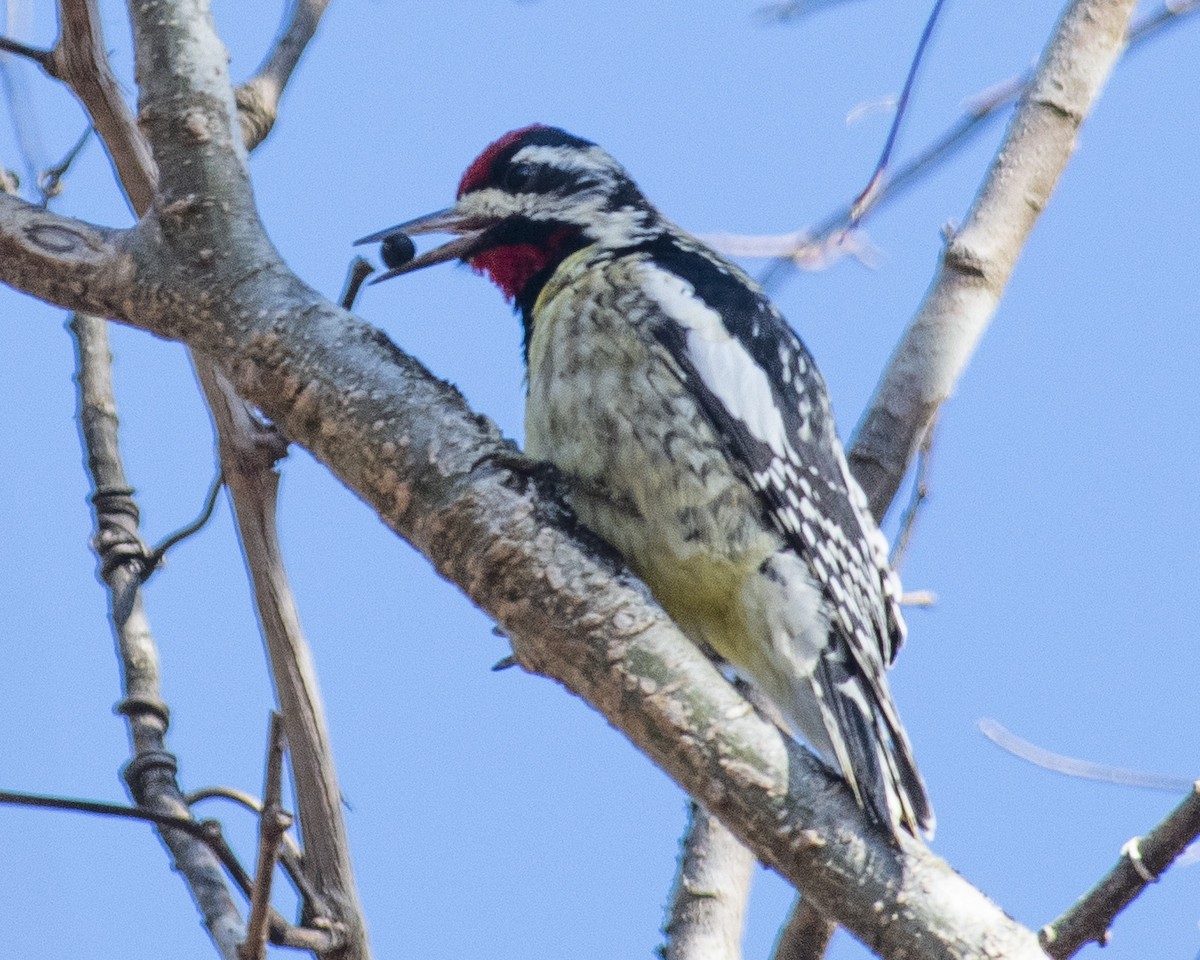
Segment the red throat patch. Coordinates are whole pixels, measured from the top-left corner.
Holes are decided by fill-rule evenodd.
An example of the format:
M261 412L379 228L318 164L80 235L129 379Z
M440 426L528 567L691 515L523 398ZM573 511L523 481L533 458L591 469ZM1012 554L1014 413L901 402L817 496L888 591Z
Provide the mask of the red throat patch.
M511 303L524 291L531 280L540 273L557 265L569 250L567 242L573 231L567 227L551 234L544 244L519 243L500 246L485 250L470 258L469 263L473 270L487 277L498 286L507 300Z
M496 284L509 302L513 302L533 277L549 265L551 259L550 250L527 243L494 248L482 252L469 261L472 269L486 276Z
M498 156L527 134L533 131L548 128L543 124L533 124L507 133L488 146L471 164L461 179L457 194L460 199L464 194L483 185L490 179L493 166Z

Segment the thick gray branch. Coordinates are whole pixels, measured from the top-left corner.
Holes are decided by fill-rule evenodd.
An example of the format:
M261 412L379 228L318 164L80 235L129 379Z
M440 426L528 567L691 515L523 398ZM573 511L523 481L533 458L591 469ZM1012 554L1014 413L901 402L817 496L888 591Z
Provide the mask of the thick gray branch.
M918 843L899 851L870 828L840 783L810 756L753 713L703 656L631 582L562 530L562 517L523 479L491 463L511 451L490 422L469 410L456 390L432 376L373 329L314 296L296 281L269 270L237 284L235 297L198 286L192 296L146 283L131 291L130 311L114 311L123 320L178 339L227 362L239 393L263 408L294 440L306 446L504 627L523 666L559 680L597 707L767 863L805 890L816 904L886 956L981 957L999 944L1009 956L1040 957L1035 940Z

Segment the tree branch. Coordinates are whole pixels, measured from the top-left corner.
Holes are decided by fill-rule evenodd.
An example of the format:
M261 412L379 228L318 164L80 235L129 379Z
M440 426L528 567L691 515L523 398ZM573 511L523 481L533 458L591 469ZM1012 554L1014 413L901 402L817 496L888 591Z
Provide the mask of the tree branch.
M290 18L256 75L237 88L236 98L243 137L247 150L251 151L266 139L275 123L281 96L300 58L316 31L329 0L293 0Z
M877 516L889 505L926 430L968 363L997 306L1022 247L1074 149L1078 129L1099 94L1111 68L1121 52L1134 0L1074 0L1064 13L1011 122L1003 142L963 226L947 241L938 275L897 348L856 431L849 462Z
M306 888L316 887L321 895L305 897L306 918L324 927L313 949L338 948L346 960L367 955L365 926L355 889L337 779L316 677L282 562L274 520L277 482L273 464L286 448L279 435L260 426L246 403L236 396L228 381L202 357L192 357L214 420L221 460L254 590L291 751L301 832L305 843ZM93 0L63 0L62 35L55 52L61 59L61 73L72 84L98 129L118 145L109 147L123 185L138 215L145 215L156 192L156 170L146 143L112 81ZM292 24L263 69L271 78L276 102L306 43L311 39L324 4L301 1L293 11ZM159 206L169 225L186 224L197 195L184 192L178 200ZM190 145L205 143L201 112L185 110L180 119ZM146 240L153 257L162 257L156 221L133 237ZM217 248L200 238L190 252L206 269ZM186 35L190 17L203 17L201 10L181 13L176 27ZM209 49L223 49L210 26Z
M256 608L288 737L307 878L320 892L319 900L307 899L305 919L338 929L343 942L365 945L366 934L357 898L332 749L316 672L285 571L275 520L279 478L273 464L282 452L279 435L258 425L232 387L209 362L196 364L196 371L216 426L218 453L235 508L236 520L255 597Z
M1110 925L1116 916L1152 882L1156 882L1175 860L1200 834L1200 781L1196 781L1188 796L1144 838L1132 838L1122 849L1120 858L1109 874L1062 915L1039 932L1039 939L1047 954L1057 960L1065 960L1093 941L1103 946L1107 943Z
M837 926L802 896L797 898L792 913L781 931L772 956L772 960L822 960Z
M752 853L736 839L731 832L692 799L689 803L689 817L682 844L679 867L667 910L667 918L664 928L665 942L659 951L663 960L740 960L746 901L755 859Z
M189 820L190 812L176 781L176 759L165 747L169 712L160 697L157 649L140 599L145 550L137 530L138 513L120 460L115 399L112 390L106 322L77 312L69 325L77 346L77 380L79 391L79 416L95 512L96 533L93 540L103 580L110 591L113 631L122 668L124 698L117 708L128 724L134 756L123 773L136 805L151 812ZM244 924L225 884L222 865L207 845L189 832L160 826L159 834L188 885L213 940L225 960L237 960L237 945L245 938Z
M271 270L233 274L240 282L216 283L195 256L156 257L149 253L116 317L226 358L239 393L255 403L304 444L501 624L525 668L557 679L594 705L758 855L813 898L813 902L886 957L920 949L928 958L982 956L999 945L1013 957L1039 957L1035 940L915 840L898 849L868 824L842 784L811 756L745 707L745 702L636 585L564 530L561 512L525 479L499 466L512 452L490 422L469 410L456 390L429 374L372 328L317 298L310 289ZM155 263L170 282L149 280ZM189 278L189 271L203 272L205 284ZM15 269L0 257L0 275Z

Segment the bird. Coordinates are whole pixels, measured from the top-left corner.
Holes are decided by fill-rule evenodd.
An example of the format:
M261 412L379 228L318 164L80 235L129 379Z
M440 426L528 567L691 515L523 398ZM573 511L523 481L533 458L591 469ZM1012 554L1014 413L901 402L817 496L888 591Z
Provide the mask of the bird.
M511 131L487 146L462 175L453 206L365 236L356 243L386 242L386 271L373 283L447 261L459 260L497 285L521 319L526 370L525 457L554 468L577 519L613 547L690 640L714 653L760 690L786 721L843 779L869 819L892 835L933 836L935 816L885 676L905 638L899 579L889 564L887 545L846 462L822 376L807 349L763 290L742 270L659 213L621 164L597 144L554 127L536 124ZM447 233L455 238L416 256L404 236Z

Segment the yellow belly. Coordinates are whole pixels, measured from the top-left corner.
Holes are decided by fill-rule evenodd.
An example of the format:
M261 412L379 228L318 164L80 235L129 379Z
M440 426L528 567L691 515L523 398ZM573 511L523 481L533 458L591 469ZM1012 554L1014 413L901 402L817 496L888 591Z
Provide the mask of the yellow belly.
M526 413L526 449L530 457L549 462L575 481L571 501L581 521L611 544L689 637L712 647L736 666L754 667L756 642L747 623L743 587L764 560L779 549L779 539L762 525L760 504L730 464L723 445L683 383L681 372L667 351L637 324L654 321L652 304L638 300L637 261L590 262L591 251L583 249L563 263L538 299L529 349L529 389Z

